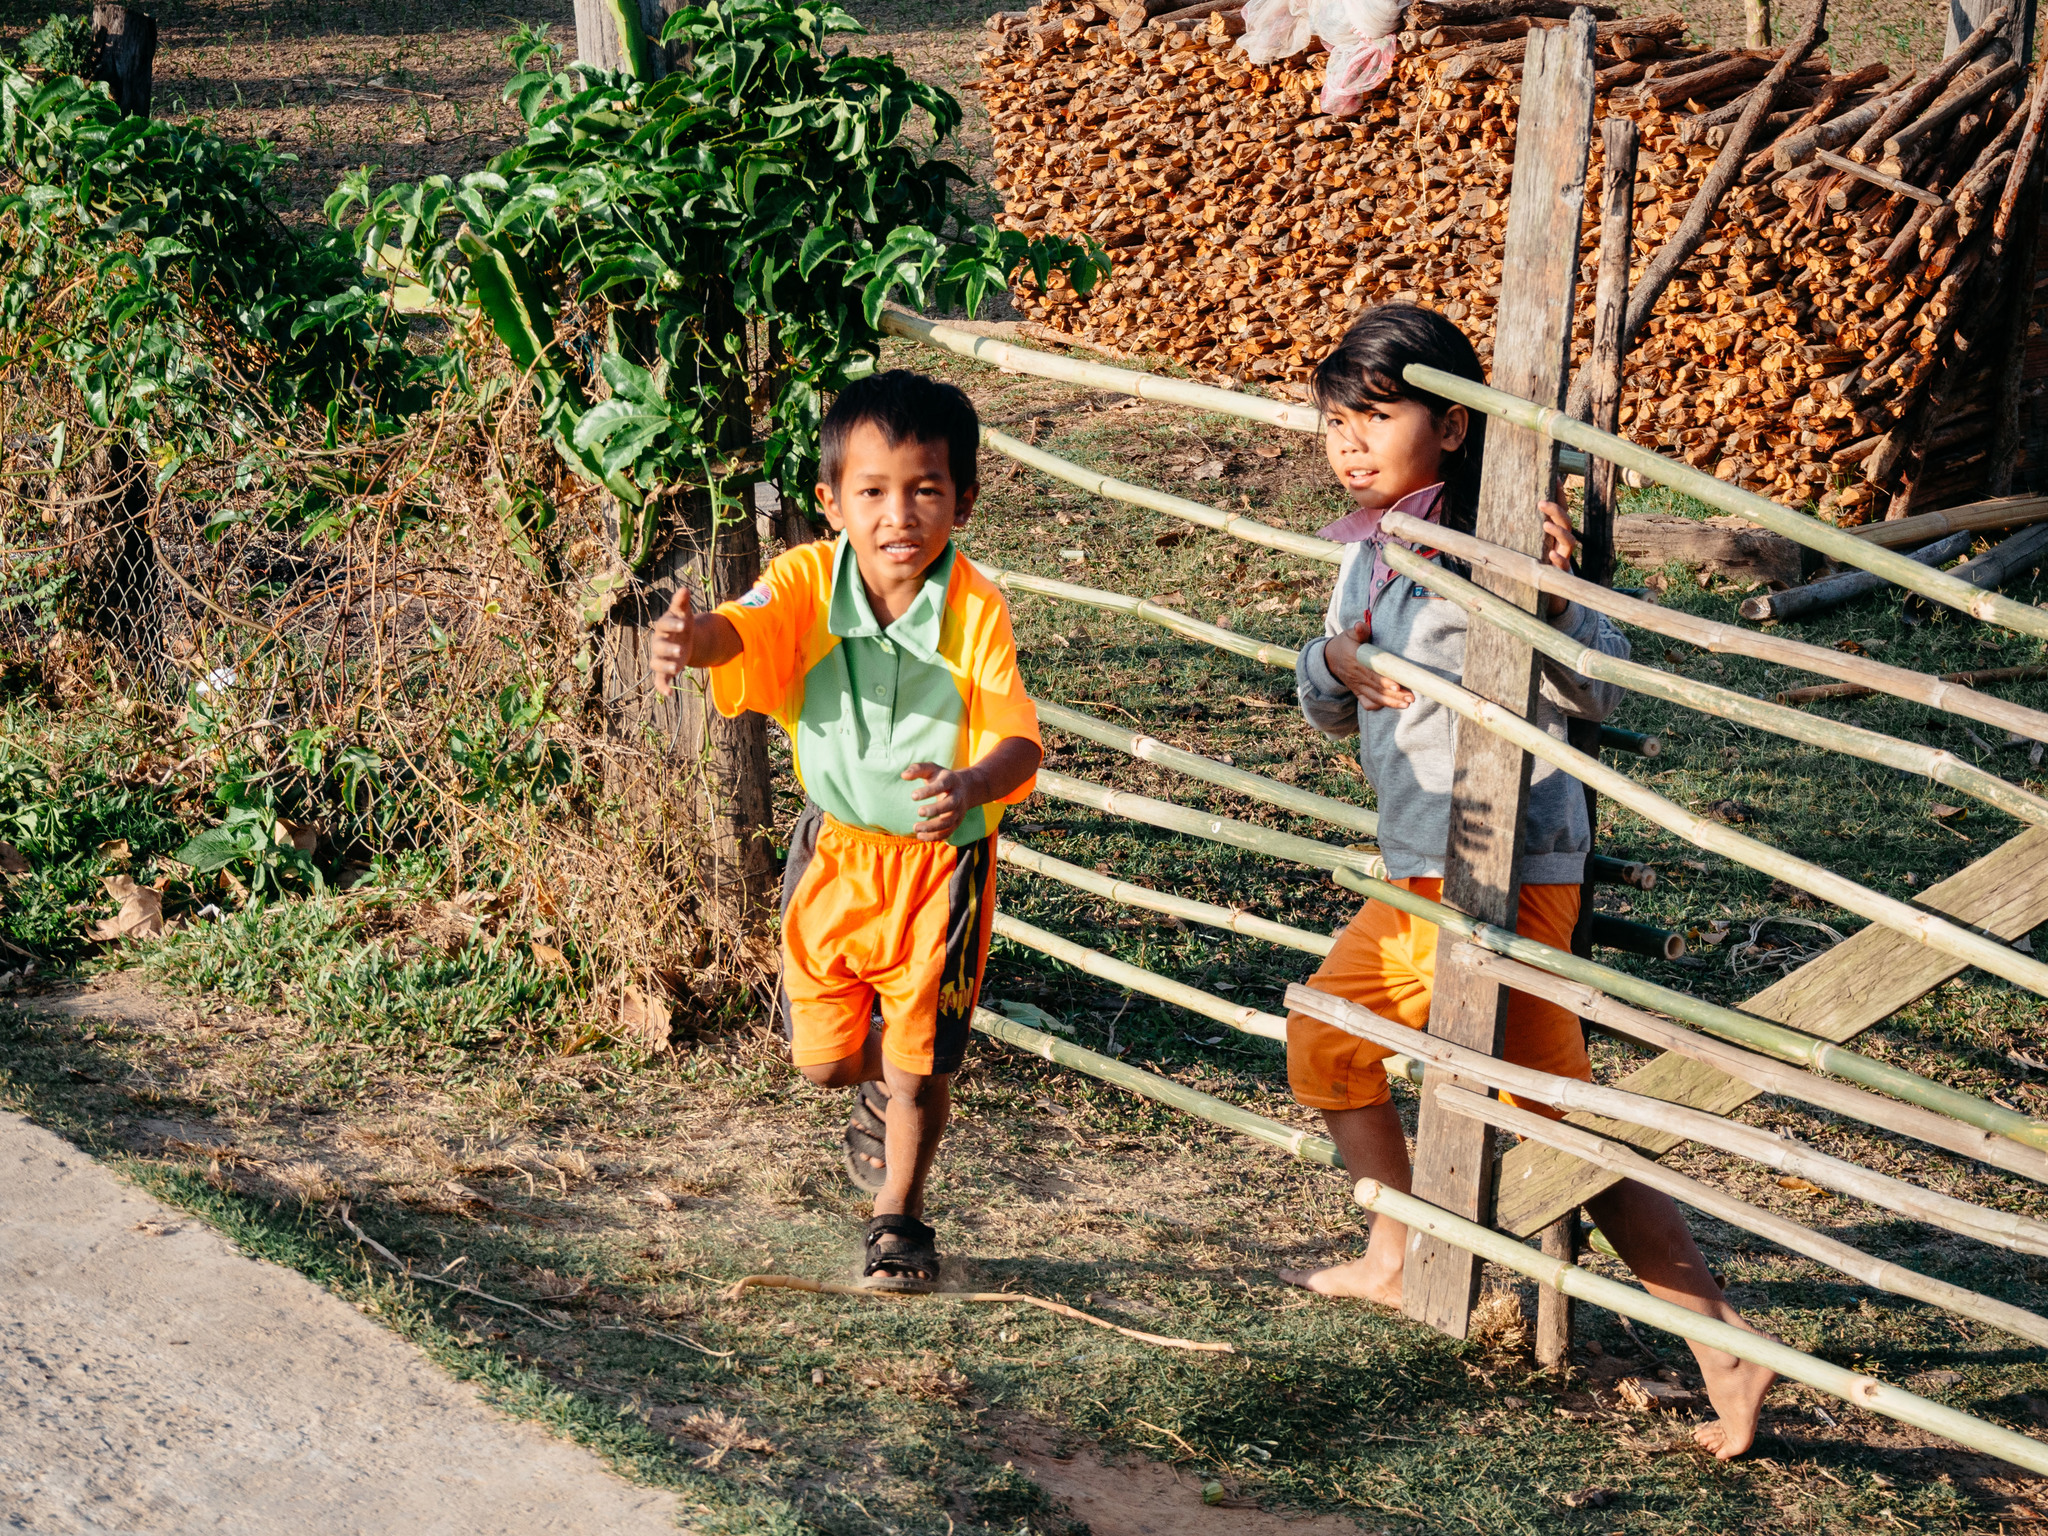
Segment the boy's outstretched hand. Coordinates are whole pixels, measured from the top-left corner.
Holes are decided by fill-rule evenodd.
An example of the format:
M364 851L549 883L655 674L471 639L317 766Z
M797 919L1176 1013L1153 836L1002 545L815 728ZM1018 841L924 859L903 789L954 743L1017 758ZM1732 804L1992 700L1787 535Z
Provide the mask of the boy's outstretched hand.
M654 636L651 646L651 674L657 694L666 697L683 668L704 668L722 665L740 654L743 643L730 621L717 612L696 616L688 588L679 588L665 613L652 625Z
M1543 560L1558 569L1569 573L1579 540L1566 512L1560 505L1547 501L1540 504L1544 527ZM1546 612L1551 620L1563 613L1568 604L1563 596L1552 595L1547 599Z
M696 637L696 618L688 588L679 588L666 611L653 625L654 637L651 648L651 671L657 694L665 696L670 692L675 679L685 667L690 665Z

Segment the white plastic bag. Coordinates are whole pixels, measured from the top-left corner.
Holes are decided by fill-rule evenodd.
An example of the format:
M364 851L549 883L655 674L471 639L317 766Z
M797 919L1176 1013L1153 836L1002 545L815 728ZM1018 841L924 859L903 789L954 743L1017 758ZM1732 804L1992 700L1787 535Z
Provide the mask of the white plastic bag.
M1311 0L1248 0L1243 12L1246 28L1239 45L1254 64L1265 64L1292 57L1306 49L1313 35L1309 16Z
M1398 51L1397 33L1403 10L1400 0L1312 0L1308 21L1313 34L1321 39L1330 55L1320 99L1321 110L1334 116L1354 116L1362 109L1364 97L1388 78Z

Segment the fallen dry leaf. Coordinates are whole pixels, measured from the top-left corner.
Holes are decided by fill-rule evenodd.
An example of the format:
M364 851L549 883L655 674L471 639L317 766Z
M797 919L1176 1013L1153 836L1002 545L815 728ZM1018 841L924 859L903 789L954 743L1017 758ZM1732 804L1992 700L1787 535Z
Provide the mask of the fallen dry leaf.
M1256 447L1253 451L1257 457L1266 460L1275 460L1283 456L1285 449L1275 445L1263 445Z
M1568 1509L1601 1509L1611 1503L1617 1496L1613 1490L1597 1486L1564 1493L1560 1500Z
M121 903L116 915L95 925L88 936L97 942L117 942L124 939L151 939L163 936L162 896L154 889L137 885L130 876L120 875L103 879L108 896Z
M1189 474L1189 478L1197 480L1221 479L1227 470L1224 461L1218 458L1211 458L1194 467Z
M1944 819L1961 814L1965 808L1955 805L1943 803L1936 803L1930 806L1930 814L1939 819Z
M12 843L0 841L0 874L13 875L24 875L32 872L31 864Z
M131 845L127 839L111 839L99 845L98 852L104 858L113 863L125 863L131 859Z
M624 989L619 1012L619 1023L627 1041L652 1054L668 1048L671 1037L671 1010L666 1000L635 987Z
M1776 1181L1780 1187L1789 1191L1803 1195L1824 1193L1823 1187L1798 1176L1785 1176Z
M560 950L539 940L533 940L531 944L531 951L535 962L544 968L565 975L571 974L573 968L567 956Z
M277 835L288 840L297 851L309 855L316 851L319 840L318 827L310 823L297 823L279 817L276 826Z
M1186 525L1175 525L1162 530L1155 538L1154 542L1156 546L1163 548L1175 547L1190 540L1194 535L1194 529Z
M678 1203L674 1197L666 1191L650 1186L642 1190L640 1197L644 1202L664 1211L672 1211L678 1208Z
M1716 820L1732 824L1746 823L1756 819L1757 813L1754 808L1732 799L1726 799L1714 803L1707 808L1707 814Z

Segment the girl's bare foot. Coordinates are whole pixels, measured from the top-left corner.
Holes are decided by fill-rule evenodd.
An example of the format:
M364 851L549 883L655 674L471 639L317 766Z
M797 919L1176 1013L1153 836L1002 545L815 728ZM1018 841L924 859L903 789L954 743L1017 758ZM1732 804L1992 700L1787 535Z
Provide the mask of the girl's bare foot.
M1385 1267L1369 1255L1360 1259L1315 1270L1282 1269L1277 1272L1283 1282L1330 1296L1364 1299L1398 1309L1402 1306L1402 1282L1399 1268L1388 1274Z
M1716 1350L1694 1350L1708 1397L1720 1417L1695 1429L1695 1441L1717 1459L1728 1460L1742 1455L1753 1443L1763 1399L1777 1376L1768 1368Z

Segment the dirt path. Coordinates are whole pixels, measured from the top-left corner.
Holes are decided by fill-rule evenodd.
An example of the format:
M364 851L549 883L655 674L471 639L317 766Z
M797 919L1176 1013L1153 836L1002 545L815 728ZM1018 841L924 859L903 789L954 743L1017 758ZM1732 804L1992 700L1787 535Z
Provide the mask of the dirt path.
M207 1226L141 1194L59 1138L12 1114L0 1114L0 1526L47 1535L107 1531L379 1536L383 1533L649 1533L675 1530L671 1496L626 1485L586 1452L498 1415L389 1332L293 1272L240 1255Z

